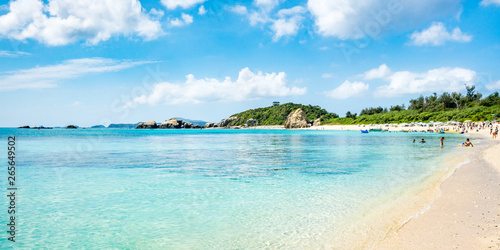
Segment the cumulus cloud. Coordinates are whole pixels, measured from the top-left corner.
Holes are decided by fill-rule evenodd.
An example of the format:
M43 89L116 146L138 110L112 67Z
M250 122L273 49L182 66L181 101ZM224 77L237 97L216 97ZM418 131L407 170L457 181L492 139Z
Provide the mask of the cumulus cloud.
M376 68L368 71L363 74L363 77L365 80L378 79L376 78L380 79L384 78L390 75L391 74L391 70L390 69L386 64L382 64L379 68Z
M189 8L198 4L201 3L205 2L207 0L161 0L161 3L168 9L175 9L179 7L185 9Z
M202 5L201 5L198 10L198 14L201 15L205 15L207 12L204 6Z
M500 6L500 0L482 0L480 3L480 5L485 6L493 5L497 5Z
M138 0L117 1L111 0L74 1L68 0L49 0L46 4L39 0L16 0L9 3L7 14L0 16L0 36L18 40L33 39L51 46L66 45L83 39L92 45L109 39L113 36L130 36L135 35L148 40L154 39L163 34L160 23L145 12Z
M253 8L249 10L244 6L241 5L231 6L230 11L237 14L246 16L248 19L251 26L270 24L269 25L270 30L274 33L273 40L275 42L286 36L293 36L297 34L302 25L304 19L304 15L307 11L307 9L301 6L297 6L287 9L282 9L276 12L274 12L275 7L279 5L279 0L255 0L253 3Z
M55 87L58 82L62 80L78 78L92 73L113 72L143 64L152 63L151 61L137 61L115 60L103 58L85 58L81 59L75 59L63 61L62 64L38 67L10 72L4 72L0 74L0 91L23 89L31 89Z
M460 0L432 0L410 1L386 1L368 0L364 1L346 0L308 0L307 7L313 16L318 33L324 36L333 36L344 40L349 39L359 39L367 36L374 37L378 36L383 30L392 29L413 29L421 24L437 18L455 14L460 7Z
M30 53L18 51L0 51L0 57L14 57L27 56L31 55Z
M486 84L486 89L491 90L496 90L500 89L500 81L497 81L497 82L487 85Z
M304 18L302 14L306 12L306 9L300 6L296 6L289 9L283 9L278 12L278 19L273 21L273 23L270 28L275 34L272 41L278 41L281 37L286 36L292 36L296 35Z
M186 81L182 83L175 83L165 82L157 84L149 95L141 95L125 105L128 107L133 107L142 104L147 104L154 105L159 103L174 104L194 103L217 102L236 102L256 99L264 97L271 97L301 95L306 93L307 88L287 87L286 85L287 81L285 72L275 73L265 73L259 72L255 73L249 70L249 68L244 68L239 73L238 77L235 82L228 76L222 81L213 78L197 79L192 74L186 75Z
M368 91L369 89L369 85L362 82L354 82L346 81L336 88L330 91L324 92L325 95L332 98L337 99L346 99L354 97L358 97L362 95Z
M382 97L391 97L408 94L415 94L433 92L446 91L451 92L464 90L466 85L475 85L478 81L477 73L469 69L459 68L442 67L440 68L430 70L424 73L417 73L406 71L393 72L389 74L381 74L377 77L374 73L370 79L381 79L390 83L378 87L375 92L375 96ZM381 67L372 72L378 71ZM386 72L390 72L389 68Z
M181 15L181 19L177 18L170 20L170 26L175 27L179 27L191 24L192 22L193 24L193 18L192 16L188 14L182 13Z
M452 32L448 32L446 28L443 23L439 22L435 22L427 29L420 32L414 32L410 37L411 41L410 43L417 46L424 45L430 45L437 46L445 44L447 41L466 42L472 41L472 36L465 34L457 27Z

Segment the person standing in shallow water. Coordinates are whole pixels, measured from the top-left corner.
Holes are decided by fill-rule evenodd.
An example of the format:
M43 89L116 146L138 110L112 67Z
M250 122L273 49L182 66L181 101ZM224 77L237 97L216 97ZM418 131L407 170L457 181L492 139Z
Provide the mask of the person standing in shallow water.
M444 146L444 142L445 138L443 137L441 137L440 140L440 147L443 147Z

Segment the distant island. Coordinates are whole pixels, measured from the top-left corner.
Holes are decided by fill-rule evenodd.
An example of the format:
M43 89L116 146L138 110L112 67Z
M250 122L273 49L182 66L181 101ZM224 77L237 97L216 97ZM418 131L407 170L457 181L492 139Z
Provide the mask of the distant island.
M122 129L131 129L136 128L139 123L134 123L136 124L111 124L107 127L109 128Z

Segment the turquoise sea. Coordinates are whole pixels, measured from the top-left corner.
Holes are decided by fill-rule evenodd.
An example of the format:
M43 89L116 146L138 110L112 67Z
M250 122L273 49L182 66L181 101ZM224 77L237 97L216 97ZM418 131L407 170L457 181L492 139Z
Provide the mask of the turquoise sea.
M39 130L2 128L0 138L4 152L0 152L2 198L0 248L14 247L21 249L41 248L56 249L94 248L105 249L225 249L288 248L321 248L330 244L345 225L353 224L357 214L388 196L400 193L411 185L422 182L445 166L444 159L457 152L457 144L464 141L464 135L446 135L445 148L438 147L440 134L426 133L401 133L377 132L362 134L356 131L252 130L163 130L64 129ZM18 188L16 200L16 243L7 240L8 207L7 190L7 136L16 136L16 184ZM423 139L429 142L424 144L410 142Z

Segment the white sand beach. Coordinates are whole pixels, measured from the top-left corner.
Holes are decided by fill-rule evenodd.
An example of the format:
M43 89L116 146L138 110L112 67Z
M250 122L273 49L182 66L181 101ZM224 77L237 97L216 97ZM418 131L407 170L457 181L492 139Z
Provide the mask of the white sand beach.
M470 162L457 169L453 175L440 185L441 192L428 211L411 220L400 228L392 232L378 245L376 249L500 249L500 141L492 141L488 130L478 132L484 137L484 142L475 144L475 148L471 148L468 157Z

